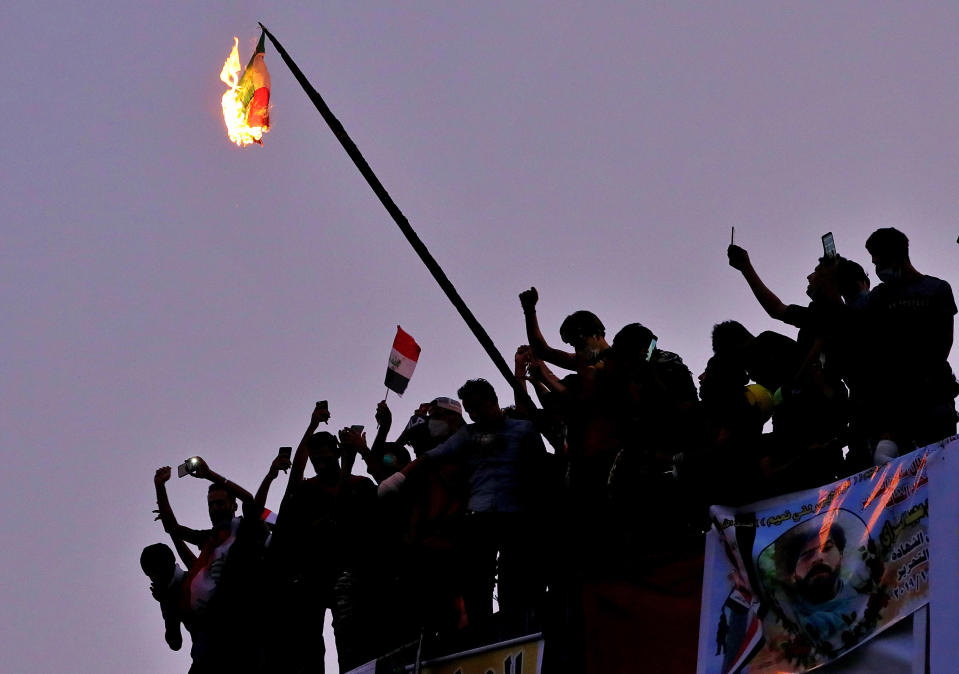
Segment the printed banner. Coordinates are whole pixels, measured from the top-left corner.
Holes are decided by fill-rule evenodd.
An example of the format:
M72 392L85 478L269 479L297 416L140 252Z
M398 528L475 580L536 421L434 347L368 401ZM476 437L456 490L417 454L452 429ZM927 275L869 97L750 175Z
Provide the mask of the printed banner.
M929 664L931 672L953 672L959 659L959 640L956 636L956 627L959 623L959 602L955 601L959 593L959 490L959 435L941 443L943 449L931 457L929 471L930 478L929 489L930 511L937 514L930 520L931 553L935 560L930 569L930 581L935 590L931 595L929 612L930 634Z
M714 526L707 539L698 664L698 674L767 673L806 672L841 656L927 603L929 582L929 463L942 446L941 442L826 486L736 508L713 506L711 510Z
M424 663L422 669L423 674L537 674L541 673L544 641L539 634L495 644L473 651L453 655Z

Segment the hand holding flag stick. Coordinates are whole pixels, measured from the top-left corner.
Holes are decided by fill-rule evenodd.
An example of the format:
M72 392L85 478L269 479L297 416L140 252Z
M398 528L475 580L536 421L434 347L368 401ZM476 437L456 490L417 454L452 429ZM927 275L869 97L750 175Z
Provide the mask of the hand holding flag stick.
M344 128L321 97L273 34L260 22L260 26L292 73L383 205L466 323L500 372L520 399L528 403L530 409L535 408L526 390L515 377L509 366L487 333L460 296L444 272L415 232L408 221L377 177Z

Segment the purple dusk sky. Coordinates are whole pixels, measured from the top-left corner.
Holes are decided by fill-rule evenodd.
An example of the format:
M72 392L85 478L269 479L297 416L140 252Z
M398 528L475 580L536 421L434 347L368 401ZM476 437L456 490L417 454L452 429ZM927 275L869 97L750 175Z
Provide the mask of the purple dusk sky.
M166 539L152 518L154 469L198 453L233 480L255 490L279 445L296 445L316 399L329 398L334 428L358 422L372 428L395 326L400 323L424 349L406 397L389 399L399 425L420 401L454 393L466 378L486 376L508 403L508 389L269 45L273 128L262 147L239 149L228 143L221 118L219 70L237 34L245 63L263 21L280 39L333 109L507 359L525 339L518 292L533 284L541 291L540 321L552 341L565 314L587 307L603 318L610 336L627 322L642 321L698 374L707 362L711 325L734 317L754 330L792 331L766 318L724 256L732 225L765 281L787 302L800 303L824 233L833 230L839 251L871 267L862 243L877 226L897 226L910 235L916 268L956 284L959 224L959 4L866 2L570 3L332 3L60 2L39 0L5 6L0 254L3 552L1 652L4 672L164 673L188 670L189 656L165 648L160 614L136 561L142 546ZM169 494L181 522L197 527L207 522L203 484L173 479ZM281 475L267 504L276 509L286 480Z

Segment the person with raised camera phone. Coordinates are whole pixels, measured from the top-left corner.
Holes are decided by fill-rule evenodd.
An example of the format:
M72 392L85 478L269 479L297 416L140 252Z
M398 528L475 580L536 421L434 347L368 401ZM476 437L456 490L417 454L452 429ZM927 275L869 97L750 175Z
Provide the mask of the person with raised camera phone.
M375 657L370 633L363 631L364 608L351 603L357 592L358 569L374 558L367 552L370 541L372 510L376 506L375 486L369 478L351 475L358 448L365 445L365 435L350 427L342 428L338 436L316 429L331 418L328 406L321 401L315 405L307 429L294 453L288 481L269 549L270 566L274 571L276 613L281 621L277 629L287 636L284 647L272 653L274 671L321 671L325 649L321 637L327 608L335 611L345 606L352 610L334 614L334 634L341 671L347 671ZM307 464L313 465L315 476L305 477Z
M253 496L246 490L213 471L201 457L195 456L185 461L179 472L210 482L206 499L212 528L197 530L178 524L165 489L172 472L168 465L157 469L154 478L157 497L158 518L175 542L181 540L199 547L199 554L182 579L184 619L189 623L193 644L190 652L194 662L190 672L224 671L243 671L235 668L253 659L255 642L241 637L232 620L250 609L237 613L243 605L252 606L249 581L255 573L249 562L263 543L262 524L255 509ZM236 517L238 498L244 505L246 518ZM242 631L250 621L241 620L236 622Z

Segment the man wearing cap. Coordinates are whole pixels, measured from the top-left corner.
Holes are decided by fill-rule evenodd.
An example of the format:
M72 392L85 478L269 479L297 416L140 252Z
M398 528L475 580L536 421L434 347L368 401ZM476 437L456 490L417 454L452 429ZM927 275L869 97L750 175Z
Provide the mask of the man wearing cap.
M465 623L462 598L463 575L461 557L462 526L469 494L468 469L463 461L447 461L422 474L422 478L405 490L401 500L382 509L383 517L388 520L394 540L397 574L401 580L397 604L413 611L402 620L413 630L408 634L399 633L398 637L414 639L421 624L431 630L449 631ZM369 454L370 473L381 483L408 466L408 461L389 470L379 464L377 453L379 444L382 448L410 446L418 458L445 441L465 425L460 402L454 398L440 396L419 406L396 441L392 443L380 442L388 434L393 416L385 401L378 403L376 415L379 431Z
M453 398L440 396L427 403L423 403L417 408L398 438L395 442L413 447L414 454L418 457L436 446L454 434L465 422L462 416L462 407L459 401ZM379 416L380 407L385 408L386 415L389 416L389 411L384 402L379 403L377 420L382 429L384 421Z
M465 541L468 547L460 561L468 566L469 575L463 592L468 619L473 622L492 613L492 591L499 553L499 605L504 613L521 620L537 602L542 589L537 577L533 541L536 528L532 520L537 506L537 461L546 454L541 438L530 421L507 418L501 411L494 388L482 378L466 382L458 392L473 423L466 425L447 440L421 456L404 470L381 483L379 492L382 497L398 492L408 477L412 480L419 474L428 473L450 461L466 462L469 473L469 494Z

